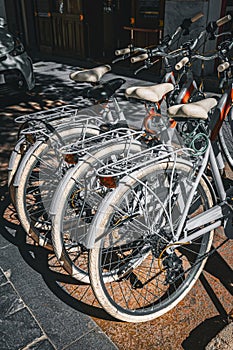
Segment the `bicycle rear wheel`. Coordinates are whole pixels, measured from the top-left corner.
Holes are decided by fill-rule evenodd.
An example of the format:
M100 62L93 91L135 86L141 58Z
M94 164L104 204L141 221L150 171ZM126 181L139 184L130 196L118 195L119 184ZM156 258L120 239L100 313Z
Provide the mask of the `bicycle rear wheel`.
M208 233L188 244L183 245L173 241L173 236L182 216L183 208L177 194L185 191L190 170L188 165L177 163L162 163L153 165L124 178L116 190L104 200L100 206L91 226L89 234L96 236L96 241L89 254L89 271L92 287L98 300L105 310L114 317L120 320L130 322L137 322L148 321L160 316L173 308L178 302L182 300L197 280L204 266L206 259L205 255L211 247L213 232ZM211 193L205 181L201 179L189 212L189 216L194 216L207 209L213 204ZM167 199L173 190L174 192L171 203ZM166 214L165 207L170 214Z
M110 164L128 156L140 152L141 148L140 144L129 141L120 142L109 144L96 151L91 155L86 155L75 168L69 171L60 183L53 198L50 212L52 219L52 238L54 250L57 258L66 271L73 277L85 283L89 283L88 266L88 249L87 249L89 238L88 231L98 207L100 203L107 193L112 191L113 188L104 187L96 173L97 169L105 165Z

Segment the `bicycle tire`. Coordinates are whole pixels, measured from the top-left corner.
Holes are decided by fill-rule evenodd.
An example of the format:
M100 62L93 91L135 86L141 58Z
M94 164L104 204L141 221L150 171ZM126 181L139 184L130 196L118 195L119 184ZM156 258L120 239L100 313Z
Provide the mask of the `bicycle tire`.
M59 171L59 165L62 159L62 155L56 150L57 140L53 142L51 137L48 141L42 141L40 145L35 148L23 165L17 171L16 176L20 173L20 180L15 189L15 204L19 219L23 228L28 235L31 236L36 243L49 249L52 249L50 233L47 229L38 227L38 220L44 216L47 217L49 205L54 191L62 175ZM62 129L59 133L64 143L68 144L76 140L83 135L83 129L82 126L71 129ZM85 137L94 136L99 132L99 130L90 128L91 129L85 129ZM47 193L48 183L53 183L53 188L50 194ZM40 172L45 174L43 178L40 178ZM46 208L45 206L45 199L49 200ZM42 196L44 196L44 201L40 201ZM43 225L42 218L41 220L41 225Z
M152 221L161 208L159 201L154 197L150 200L148 196L140 200L138 206L142 213L138 214L129 207L127 212L127 206L139 198L140 192L135 196L136 191L140 189L141 181L148 181L157 195L161 195L161 202L169 192L169 184L165 187L166 174L170 176L174 165L172 162L153 165L124 178L116 190L105 199L100 206L91 226L89 234L97 237L94 246L89 252L89 272L91 284L96 297L106 312L118 320L130 322L142 322L149 321L164 314L176 306L187 294L198 278L204 266L207 257L203 255L209 251L213 237L212 231L204 235L193 243L186 246L174 246L173 255L165 252L171 238L166 230L166 216L161 216L160 225ZM213 205L212 197L205 180L201 178L198 188L198 192L192 205L193 216L200 206L195 209L195 205L199 203L206 209ZM183 174L185 180L189 171L189 166L177 162L175 169L174 176ZM170 269L164 265L158 267L160 254L166 254L164 260L175 264ZM178 207L174 206L173 213L177 212L176 216L181 215ZM157 230L157 234L149 234L150 230L153 231ZM205 257L199 263L197 259L202 256ZM177 222L173 222L174 228L179 222L179 216ZM151 226L145 224L151 220Z
M138 153L141 149L141 144L125 141L117 143L111 143L96 151L91 155L85 156L80 165L69 171L60 183L53 197L50 213L52 218L52 240L55 254L58 260L66 271L74 278L85 283L89 283L88 266L88 250L84 248L87 237L86 237L94 215L101 200L109 190L100 185L96 172L98 168L110 162L113 162L127 155Z

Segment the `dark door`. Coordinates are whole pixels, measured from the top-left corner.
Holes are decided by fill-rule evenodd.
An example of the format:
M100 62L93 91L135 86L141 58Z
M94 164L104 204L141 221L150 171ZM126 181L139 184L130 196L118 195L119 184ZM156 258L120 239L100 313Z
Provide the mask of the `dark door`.
M52 52L53 46L53 37L52 28L51 11L50 2L45 0L35 0L35 21L36 29L38 44L40 51L45 52Z
M35 0L36 29L40 52L50 52L55 54L59 54L64 56L81 57L85 57L84 40L84 20L83 15L82 0L52 0L48 1L44 0Z
M84 57L85 55L84 35L85 25L84 19L83 12L82 0L57 0L53 1L52 18L52 24L54 44L53 52L68 56L79 57Z
M87 27L87 45L88 49L87 51L90 57L95 58L109 59L113 57L115 49L127 45L129 42L129 34L123 28L124 26L129 25L131 9L131 0L86 0L84 3L84 15Z

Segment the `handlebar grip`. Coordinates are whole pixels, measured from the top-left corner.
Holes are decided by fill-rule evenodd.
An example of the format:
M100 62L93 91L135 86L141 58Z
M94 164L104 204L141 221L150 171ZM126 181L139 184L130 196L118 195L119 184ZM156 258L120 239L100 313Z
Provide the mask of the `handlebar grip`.
M216 21L216 25L219 27L223 25L231 20L231 15L227 15L221 18Z
M189 62L189 58L187 57L182 58L175 66L175 69L178 70L180 70L185 64Z
M115 55L117 56L126 54L130 53L130 48L123 48L125 49L121 49L115 50Z
M148 58L148 54L146 53L144 54L140 54L142 55L136 56L131 58L131 63L134 63L146 60Z
M199 13L197 14L193 17L191 18L191 22L194 23L195 22L204 16L204 14L203 13Z
M223 72L224 71L230 67L230 63L229 62L225 62L223 63L219 65L218 65L217 69L219 73Z

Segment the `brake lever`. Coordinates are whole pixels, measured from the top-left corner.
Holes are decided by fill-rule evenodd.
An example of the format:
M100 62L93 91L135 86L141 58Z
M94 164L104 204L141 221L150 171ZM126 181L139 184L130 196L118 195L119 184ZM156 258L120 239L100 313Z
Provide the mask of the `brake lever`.
M129 53L130 54L126 54L120 57L115 59L115 60L112 61L112 64L116 63L116 62L124 60L130 57L131 54Z
M226 77L223 77L220 82L219 85L219 89L223 89L224 85L225 84L227 80Z
M148 69L148 67L149 66L145 65L141 67L134 72L134 75L136 75L141 71L145 69Z
M145 62L144 66L141 67L134 72L134 75L137 75L140 71L146 69L148 69L155 63L146 61Z
M230 36L233 34L230 32L222 32L224 33L214 34L215 36L215 38L220 38L218 37L229 35Z

